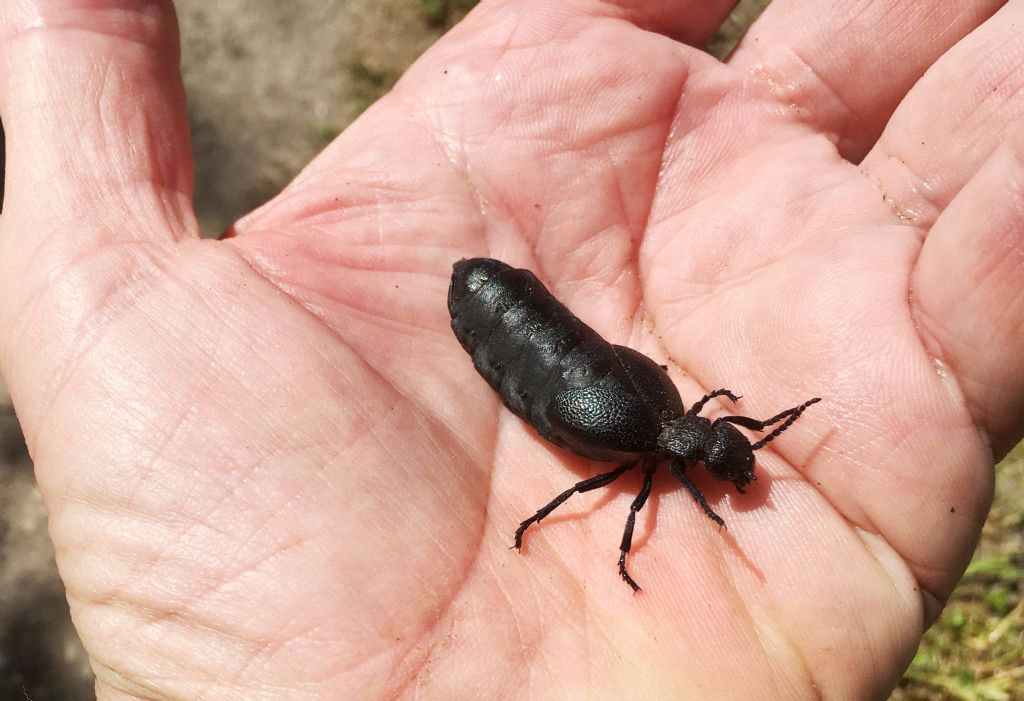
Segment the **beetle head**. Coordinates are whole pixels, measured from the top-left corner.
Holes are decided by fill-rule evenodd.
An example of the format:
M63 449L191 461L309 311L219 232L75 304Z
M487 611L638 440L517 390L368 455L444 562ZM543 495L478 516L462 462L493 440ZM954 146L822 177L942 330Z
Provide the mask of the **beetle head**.
M705 448L704 463L706 470L717 479L732 482L740 493L744 493L745 486L756 479L754 472L754 456L752 447L748 439L733 425L720 421L712 424L708 443Z

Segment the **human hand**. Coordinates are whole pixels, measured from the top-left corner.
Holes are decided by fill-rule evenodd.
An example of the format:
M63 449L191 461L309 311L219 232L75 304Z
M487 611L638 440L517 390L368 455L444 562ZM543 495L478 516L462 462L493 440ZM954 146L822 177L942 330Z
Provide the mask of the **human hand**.
M425 697L862 698L885 696L968 559L990 500L993 461L1020 437L1022 384L1021 103L1024 6L997 2L774 2L726 66L697 51L733 2L488 2L424 56L402 80L273 201L239 223L226 241L199 241L191 204L191 160L170 4L135 0L16 0L0 7L0 113L8 133L8 188L0 232L2 365L32 452L75 622L94 663L100 699ZM608 338L673 363L672 375L688 403L723 384L744 395L737 412L765 418L812 395L825 398L758 457L759 481L741 498L693 471L730 529L719 532L663 469L639 526L630 569L646 589L634 598L615 572L618 540L636 481L627 476L606 497L581 496L529 532L523 558L507 550L517 523L595 466L548 445L501 407L451 335L444 302L452 262L488 254L536 271L569 307Z

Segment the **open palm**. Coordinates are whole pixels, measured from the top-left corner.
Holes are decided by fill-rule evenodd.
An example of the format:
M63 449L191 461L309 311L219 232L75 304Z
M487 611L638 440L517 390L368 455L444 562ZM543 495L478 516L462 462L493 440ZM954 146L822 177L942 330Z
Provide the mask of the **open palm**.
M993 463L1020 436L1022 391L1024 112L1024 3L952 0L775 2L726 65L698 52L733 2L499 2L484 3L278 196L218 241L200 241L191 208L191 167L171 8L164 2L17 1L0 8L0 108L9 139L9 183L0 241L2 365L32 452L75 622L97 670L100 699L257 698L867 698L886 695L972 552L990 497ZM718 530L664 469L639 523L630 570L645 590L635 597L616 574L617 545L638 478L575 498L527 534L523 557L508 549L516 524L571 483L612 466L589 463L547 444L499 404L449 330L445 299L452 262L483 254L534 270L570 308L609 339L666 363L687 404L723 385L744 396L737 407L715 401L705 410L765 418L815 395L824 399L758 456L758 480L744 497L693 471L729 530Z

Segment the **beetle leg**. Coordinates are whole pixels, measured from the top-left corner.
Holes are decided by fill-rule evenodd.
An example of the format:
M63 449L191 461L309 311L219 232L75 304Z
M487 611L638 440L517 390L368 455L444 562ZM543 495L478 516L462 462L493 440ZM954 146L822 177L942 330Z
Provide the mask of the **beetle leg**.
M608 485L627 471L633 468L637 463L627 463L613 470L579 482L569 489L559 495L539 510L531 517L520 523L515 535L515 542L513 547L517 550L521 548L523 535L529 526L543 519L575 493L587 491Z
M689 415L697 415L701 411L708 401L716 397L723 396L727 396L730 400L734 402L738 401L741 397L735 395L729 390L724 388L715 390L705 395L702 399L695 403L687 413Z
M686 475L683 465L678 461L671 461L670 468L672 472L684 485L699 505L706 515L721 526L725 528L725 522L708 504L702 492Z
M625 564L627 554L630 550L635 523L636 514L642 509L651 492L653 478L657 465L656 461L644 465L644 480L640 491L631 505L620 547L619 572L624 581L637 593L640 588L628 573Z

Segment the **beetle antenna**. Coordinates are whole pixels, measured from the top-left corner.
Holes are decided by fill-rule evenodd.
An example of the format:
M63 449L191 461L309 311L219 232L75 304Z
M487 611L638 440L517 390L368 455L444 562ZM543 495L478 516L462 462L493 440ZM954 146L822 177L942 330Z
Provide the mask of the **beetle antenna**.
M776 438L793 424L803 412L807 408L813 404L819 402L821 398L813 398L796 407L784 411L764 422L765 426L770 425L786 417L786 421L766 436L752 445L751 449L756 451Z

